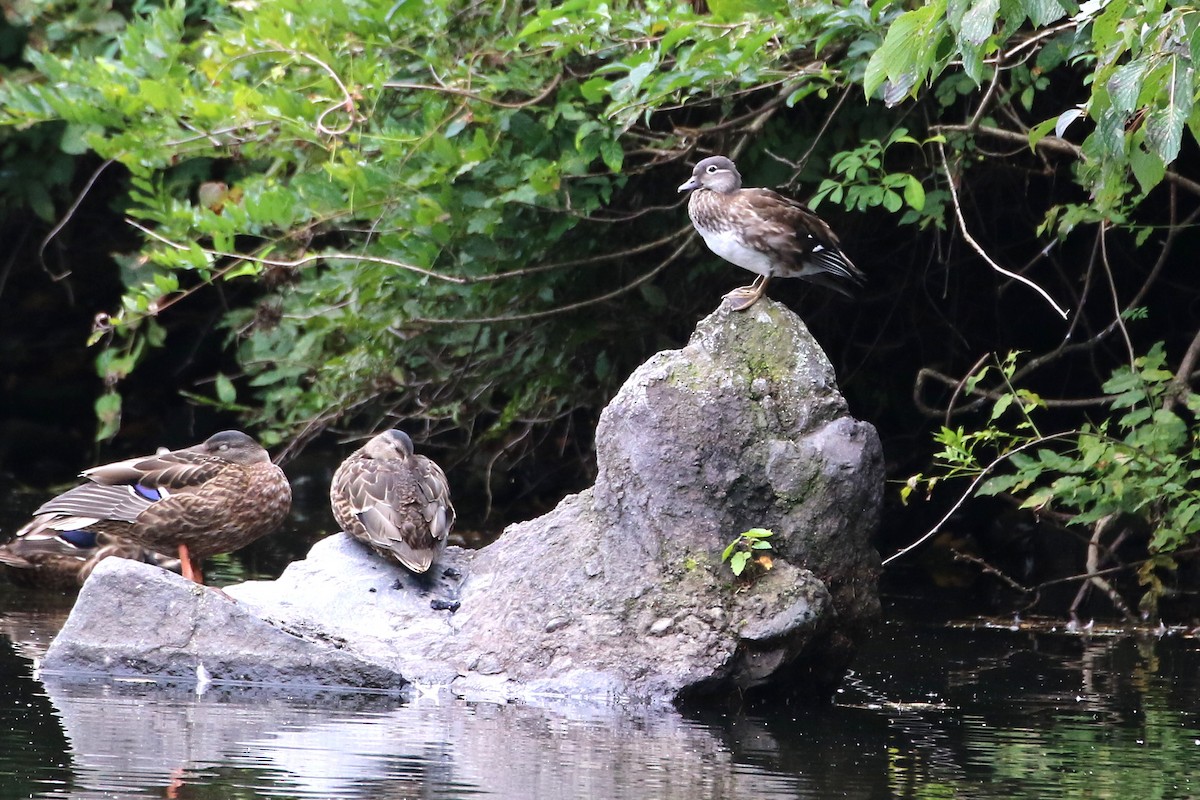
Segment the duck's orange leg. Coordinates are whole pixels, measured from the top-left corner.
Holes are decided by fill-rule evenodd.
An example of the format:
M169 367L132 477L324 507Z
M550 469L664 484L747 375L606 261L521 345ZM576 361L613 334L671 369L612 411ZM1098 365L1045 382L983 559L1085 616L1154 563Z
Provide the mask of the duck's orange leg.
M197 583L203 585L203 577L200 565L198 561L193 561L186 545L181 543L178 547L182 576L187 579Z

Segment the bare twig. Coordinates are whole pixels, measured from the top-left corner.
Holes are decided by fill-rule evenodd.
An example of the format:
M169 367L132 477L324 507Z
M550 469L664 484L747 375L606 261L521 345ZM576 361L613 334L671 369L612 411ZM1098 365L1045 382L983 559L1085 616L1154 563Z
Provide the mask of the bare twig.
M1057 153L1079 159L1083 158L1081 147L1056 136L1046 136L1038 141L1036 146L1038 150ZM1028 134L987 126L980 125L973 131L994 138L1030 146ZM1168 170L1163 179L1195 195L1200 196L1200 183ZM972 132L968 125L941 125L931 127L931 132Z
M628 292L653 278L678 258L690 243L690 237L678 247L659 265L628 283L610 292L591 298L551 309L531 313L475 318L414 318L411 323L440 325L453 324L457 325L474 324L484 324L543 319L605 302ZM389 331L396 335L401 335L399 331L389 327Z
M1175 374L1168 387L1164 404L1164 409L1171 410L1191 393L1190 384L1190 378L1200 358L1200 330L1197 330Z
M1111 298L1113 303L1114 321L1121 332L1126 346L1129 359L1129 364L1132 370L1136 357L1132 341L1123 320L1121 306L1111 266L1107 252L1107 221L1101 221L1098 232L1101 260L1107 280Z
M967 371L955 387L947 406L944 422L948 427L956 399L961 393L970 378L983 364L992 353L984 353Z
M951 406L945 409L933 408L923 401L923 392L926 381L932 379L954 390L956 396L977 367L978 363L962 378L956 378L929 367L924 367L919 370L914 385L914 398L923 414L932 417L943 416L947 419L975 410L986 401L999 399L1002 395L1010 393L986 389L977 386L968 393L978 399L955 408ZM1102 395L1088 398L1056 399L1043 398L1042 402L1049 408L1087 408L1105 405L1111 402L1111 396ZM1016 380L1015 372L1012 380Z
M912 551L936 535L945 524L972 495L985 478L999 465L1015 454L1050 441L1076 436L1077 431L1065 431L1030 440L1016 447L987 464L972 481L966 490L940 520L923 535L882 561L883 567Z
M950 170L944 147L940 142L938 148L942 158L942 166L947 179L953 205L962 236L976 253L996 271L1033 289L1045 299L1064 320L1068 318L1068 312L1059 306L1047 292L1035 283L1027 278L1002 267L991 258L977 241L972 237L967 228L954 178Z
M1078 606L1086 595L1087 588L1094 585L1105 592L1114 606L1128 622L1136 622L1136 617L1132 614L1120 595L1110 583L1099 574L1101 563L1101 543L1104 532L1113 524L1117 517L1110 514L1096 522L1093 533L1088 542L1086 559L1087 579L1081 586L1070 608L1071 617L1075 617Z
M95 183L103 172L114 163L115 159L110 158L97 167L87 181L67 211L50 232L44 237L39 246L38 257L43 270L56 282L70 276L70 271L59 274L53 273L45 262L44 255L46 247L59 234L72 218Z
M329 260L347 260L381 264L394 267L446 282L461 285L474 282L474 280L441 273L396 260L358 254L337 252L330 252L305 256L295 260L272 259L222 251L206 248L200 248L205 254L217 258L234 259L237 263L246 262L289 268L299 267L314 262ZM131 219L126 219L127 223L152 238L180 251L191 251L192 247L167 238Z
M535 105L543 100L553 92L561 81L561 75L555 75L548 85L537 95L529 99L518 102L506 102L487 97L471 91L452 87L408 82L387 82L383 83L383 88L417 91L426 91L453 95L495 106L510 109L520 109Z
M1010 587L1023 594L1032 594L1038 592L1038 587L1027 587L1012 578L980 557L952 548L951 551L954 556L955 560L964 561L978 566L982 572L993 575Z

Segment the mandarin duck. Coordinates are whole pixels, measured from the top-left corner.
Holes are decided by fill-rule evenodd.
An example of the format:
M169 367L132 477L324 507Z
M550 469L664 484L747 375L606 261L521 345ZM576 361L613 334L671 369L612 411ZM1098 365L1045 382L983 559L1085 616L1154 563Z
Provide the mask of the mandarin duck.
M773 277L800 278L851 296L848 286L859 287L865 283L865 276L846 256L830 226L803 205L768 189L742 187L742 179L733 161L723 156L712 156L697 163L689 180L678 187L678 192L691 192L688 203L688 216L710 250L725 260L759 275L751 285L733 290L725 296L731 303L731 311L745 311L764 295L768 281Z

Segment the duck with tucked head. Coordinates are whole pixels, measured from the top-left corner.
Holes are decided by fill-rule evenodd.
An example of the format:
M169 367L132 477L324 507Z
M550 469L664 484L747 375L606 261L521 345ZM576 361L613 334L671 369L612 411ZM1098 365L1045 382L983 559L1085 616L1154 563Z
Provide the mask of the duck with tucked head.
M846 256L830 226L802 204L765 188L742 188L742 178L733 161L723 156L712 156L697 163L689 180L678 187L678 192L691 192L688 204L689 217L711 251L727 261L759 275L750 286L738 288L724 296L731 301L731 311L745 311L764 295L768 281L773 277L800 278L851 296L848 286L859 287L865 283L865 276Z
M38 508L32 521L19 531L18 537L49 536L82 538L88 534L116 537L159 553L178 553L184 577L202 584L201 560L209 556L234 551L277 529L290 511L291 487L283 471L272 462L266 450L247 434L234 430L217 433L196 446L89 468L81 474L88 481L58 496Z
M147 549L121 538L85 530L62 532L25 525L12 540L0 546L0 564L13 584L28 588L57 589L61 590L78 588L101 560L113 556L150 563L176 572L180 572L180 562L176 559Z
M406 433L394 429L380 433L348 457L335 472L330 491L331 505L336 521L348 535L368 545L382 556L396 560L413 573L425 573L443 549L455 521L455 514L446 477L442 469L427 457L415 454L412 440Z

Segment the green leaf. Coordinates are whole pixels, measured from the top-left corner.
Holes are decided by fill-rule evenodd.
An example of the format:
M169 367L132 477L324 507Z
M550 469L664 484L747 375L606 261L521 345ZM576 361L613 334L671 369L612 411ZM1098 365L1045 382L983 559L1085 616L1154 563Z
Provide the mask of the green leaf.
M232 382L227 376L222 373L217 373L215 380L215 389L218 400L225 404L233 404L236 400L236 390Z
M960 32L960 40L964 41L976 46L983 44L992 33L1000 7L1000 0L976 0L963 17Z
M1054 121L1054 132L1057 137L1062 138L1068 127L1075 121L1084 116L1084 110L1079 107L1073 107L1062 112Z
M1130 166L1142 192L1147 193L1161 182L1165 176L1166 166L1161 157L1155 153L1148 152L1141 147L1136 146L1130 149L1129 158Z
M622 146L619 141L613 140L606 140L601 143L600 148L601 156L606 166L614 173L620 173L624 159L624 151Z
M1022 0L1021 5L1025 12L1036 27L1043 27L1065 16L1067 12L1063 5L1057 0Z
M1114 108L1127 114L1132 113L1137 107L1138 95L1141 90L1149 62L1140 59L1124 65L1115 70L1107 82L1107 89Z
M945 35L942 17L946 8L946 0L934 0L918 8L902 13L889 27L882 44L870 57L863 78L864 93L870 99L886 79L903 88L903 94L926 77L934 62L939 44Z
M995 402L989 419L994 420L1001 416L1008 408L1014 400L1014 396L1010 394L1004 394L997 398Z
M1181 147L1183 130L1192 111L1192 83L1189 76L1193 72L1179 58L1172 58L1174 77L1172 84L1172 90L1165 106L1148 113L1145 124L1147 145L1168 165L1172 163L1178 155Z
M729 561L731 556L734 552L740 540L740 538L729 544L724 550L721 558L722 562Z
M99 425L95 437L97 441L103 441L113 438L119 430L121 417L122 399L120 395L113 391L108 391L97 398L94 404L94 408Z
M925 206L926 196L925 191L920 181L915 177L910 175L904 189L904 199L908 206L917 211L922 211Z
M1016 475L999 475L989 479L982 483L976 491L976 494L980 496L992 496L1008 492L1023 481Z
M744 570L751 556L750 551L739 551L733 555L730 561L730 566L735 576L740 576Z

